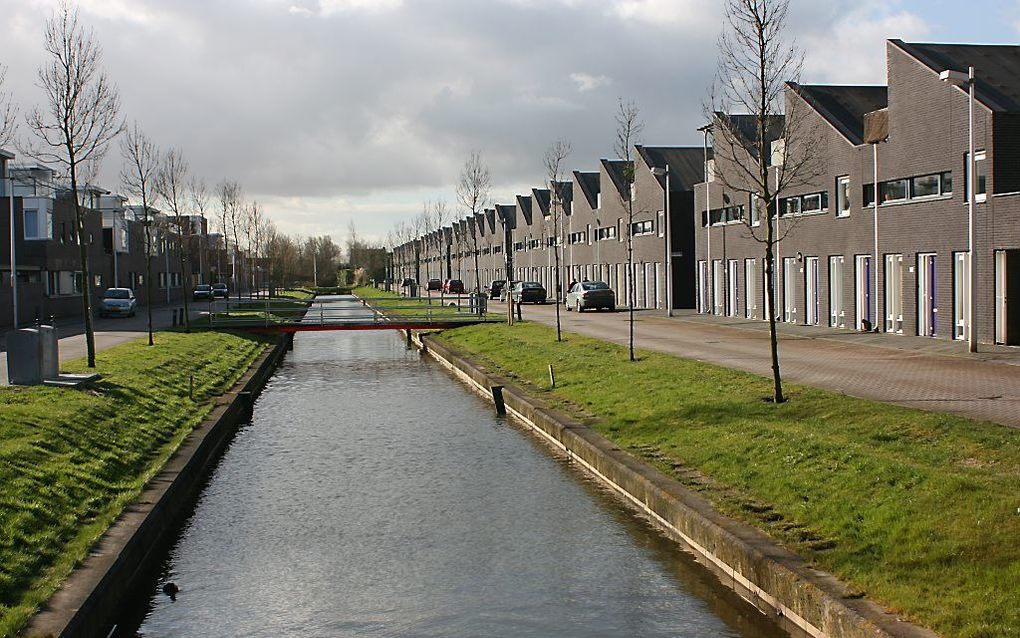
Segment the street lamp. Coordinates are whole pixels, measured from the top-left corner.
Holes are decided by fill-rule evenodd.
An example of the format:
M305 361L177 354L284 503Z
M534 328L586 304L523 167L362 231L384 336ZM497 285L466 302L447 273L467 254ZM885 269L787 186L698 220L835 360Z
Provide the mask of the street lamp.
M653 167L651 170L654 176L664 176L665 180L664 199L664 212L665 218L664 222L666 261L665 267L666 277L666 306L667 304L666 316L671 318L672 314L673 295L672 284L672 258L670 206L670 173L669 164L665 162L665 168Z
M976 287L977 283L975 261L975 201L976 183L974 152L975 71L972 65L966 74L956 70L945 70L940 73L940 80L962 89L966 87L969 93L968 116L968 132L969 146L967 168L968 228L969 279L969 298L965 308L966 318L968 348L970 352L977 352L977 341L975 321L976 309Z
M16 230L15 226L16 218L14 204L13 185L14 187L13 178L9 177L3 181L8 190L8 197L10 221L10 249L12 300L12 305L13 317L12 326L16 331L19 327L19 296L17 276L16 241Z

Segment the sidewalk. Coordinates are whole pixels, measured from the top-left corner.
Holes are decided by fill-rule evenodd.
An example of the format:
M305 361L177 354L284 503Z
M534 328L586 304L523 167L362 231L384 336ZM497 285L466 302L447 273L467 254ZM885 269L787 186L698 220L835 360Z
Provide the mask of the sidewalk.
M94 322L96 348L97 352L119 344L146 336L147 332L147 320L145 308L139 308L135 317L101 319L97 317ZM86 356L86 345L82 320L78 318L57 323L59 358L61 363ZM178 304L159 306L153 309L153 330L171 327L173 310L179 308ZM0 385L8 385L6 351L4 335L0 335ZM193 308L191 314L193 322L199 315L198 310Z
M855 332L816 327L779 324L781 370L785 381L826 389L859 397L984 420L1020 428L1020 349L982 344L979 354L968 354L965 343L906 336ZM667 319L658 311L635 311L635 346L771 377L768 324L750 320L699 315L686 311ZM562 312L561 318L564 329L624 345L628 343L628 312ZM523 318L555 326L555 307L524 305ZM491 303L491 312L505 312L505 304Z

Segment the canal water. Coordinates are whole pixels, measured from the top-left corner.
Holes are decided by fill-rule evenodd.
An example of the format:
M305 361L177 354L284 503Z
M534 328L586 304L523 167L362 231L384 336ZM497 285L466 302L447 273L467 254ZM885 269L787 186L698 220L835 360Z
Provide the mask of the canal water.
M771 638L785 635L752 607L714 582L715 578L619 500L521 428L494 415L492 407L416 351L408 351L398 333L303 333L257 402L251 422L240 431L218 465L160 569L134 608L126 609L114 635L154 637L413 636L512 636L728 637ZM181 588L174 601L161 592L170 580Z

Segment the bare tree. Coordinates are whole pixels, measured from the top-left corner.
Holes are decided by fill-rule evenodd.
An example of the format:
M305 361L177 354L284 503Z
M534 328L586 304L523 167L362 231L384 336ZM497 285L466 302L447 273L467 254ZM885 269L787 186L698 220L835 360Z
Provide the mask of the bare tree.
M629 315L629 359L635 362L634 335L634 307L636 303L635 275L633 265L633 239L634 205L633 199L634 167L632 156L632 150L644 126L640 118L640 110L634 102L625 102L620 98L616 118L617 127L614 148L618 158L625 160L623 170L626 190L621 195L628 212L628 221L626 230L627 240L627 288Z
M92 31L80 24L77 10L64 1L47 20L43 45L50 59L38 71L39 84L48 99L46 108L35 107L28 115L27 124L35 138L27 153L41 162L63 166L69 177L75 212L75 220L82 278L82 303L87 351L87 366L95 368L95 339L92 318L91 294L92 286L86 241L89 236L85 229L82 195L79 186L79 168L84 163L98 163L111 142L123 128L118 91L102 70L102 51Z
M781 238L778 228L778 203L781 194L811 180L818 172L817 162L807 150L817 132L803 120L794 100L790 102L791 108L784 109L786 82L798 80L803 60L802 53L784 38L790 0L726 0L724 30L719 40L719 69L708 107L713 141L714 175L728 189L751 196L751 209L743 221L750 237L763 245L771 354L774 388L773 399L777 404L785 401L780 370L775 310L775 245ZM764 217L765 224L755 223Z
M561 139L553 143L545 153L544 162L550 189L550 211L553 225L552 242L554 261L554 289L556 317L556 331L557 341L562 341L561 329L560 304L563 297L561 289L560 255L562 243L561 235L565 185L561 180L564 162L571 152L571 146L568 141Z
M479 261L477 215L484 210L489 201L491 186L491 178L489 168L483 163L479 152L473 151L469 156L462 168L456 190L457 202L470 214L472 230L471 235L475 277L475 293L480 292L481 287Z
M191 220L185 213L188 195L187 181L189 170L187 162L179 149L172 148L164 153L156 177L155 190L174 217L174 222L179 264L182 275L185 330L190 333L190 316L189 299L191 295L190 286L191 264L188 258L192 233ZM184 246L187 240L188 246Z
M240 279L238 275L238 268L242 266L242 258L239 253L240 249L239 239L243 224L244 208L241 185L233 181L223 181L218 187L217 191L220 207L218 213L220 220L220 227L223 234L224 252L228 251L228 237L233 239L232 284L236 287L238 301L241 297Z
M155 189L160 162L159 153L155 145L142 131L136 121L126 132L121 141L121 152L124 162L121 172L121 180L126 193L141 203L145 253L148 345L154 345L152 309L154 301L152 273L153 222L151 207L155 197Z
M8 66L0 64L0 148L7 147L14 141L17 130L17 123L18 109L11 95L8 91L3 90Z
M208 228L208 223L206 215L210 204L210 195L205 181L197 176L192 176L188 183L188 198L191 209L202 221L203 227ZM208 240L206 232L203 232L199 239L198 254L199 261L200 283L208 283L206 279L209 268L207 257Z

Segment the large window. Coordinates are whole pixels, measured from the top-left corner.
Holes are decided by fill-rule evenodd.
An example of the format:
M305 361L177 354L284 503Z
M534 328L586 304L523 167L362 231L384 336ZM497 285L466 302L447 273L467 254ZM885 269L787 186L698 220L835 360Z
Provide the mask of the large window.
M580 231L578 232L574 232L569 234L568 241L569 244L582 244L587 242L587 231Z
M631 225L631 230L632 236L650 235L654 233L654 222L650 220L635 222Z
M617 238L617 230L616 226L609 226L596 229L596 241L611 240Z
M818 192L809 194L783 198L780 201L780 214L783 216L795 216L805 214L816 214L826 212L828 208L828 192Z
M744 205L737 205L711 210L709 213L712 225L733 223L742 221L744 217ZM702 225L705 226L705 213L702 211Z
M882 204L951 196L953 189L952 172L941 172L907 178L892 180L879 183L880 199ZM862 191L862 201L864 207L874 206L874 184L865 184Z
M987 172L986 151L976 151L974 155L975 172L977 176L977 180L975 190L975 201L982 202L986 200L987 186ZM965 185L965 196L969 191L969 160L966 164L968 181Z

